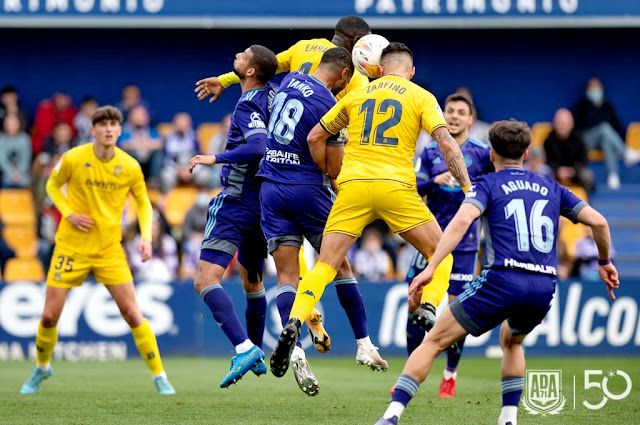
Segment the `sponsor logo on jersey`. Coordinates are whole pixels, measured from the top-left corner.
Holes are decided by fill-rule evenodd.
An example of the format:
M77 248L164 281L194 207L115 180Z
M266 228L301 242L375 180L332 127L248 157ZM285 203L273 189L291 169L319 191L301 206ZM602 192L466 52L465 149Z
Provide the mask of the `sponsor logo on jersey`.
M310 290L305 290L305 291L301 293L304 295L308 295L314 298L314 299L316 298L314 293Z
M257 112L252 112L250 116L251 121L248 125L249 128L266 128L265 124L260 116Z

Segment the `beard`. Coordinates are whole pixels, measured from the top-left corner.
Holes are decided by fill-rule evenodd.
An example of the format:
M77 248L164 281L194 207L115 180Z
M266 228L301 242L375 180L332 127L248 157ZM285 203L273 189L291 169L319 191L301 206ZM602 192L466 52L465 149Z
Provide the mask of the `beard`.
M246 72L244 71L242 71L236 67L235 63L233 69L233 70L236 75L242 80L244 80L246 77Z

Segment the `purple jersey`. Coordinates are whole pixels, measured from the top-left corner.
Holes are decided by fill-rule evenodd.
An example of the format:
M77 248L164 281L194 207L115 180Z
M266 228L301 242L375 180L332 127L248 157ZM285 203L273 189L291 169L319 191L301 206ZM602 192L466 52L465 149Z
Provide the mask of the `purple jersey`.
M324 84L311 75L307 75L296 72L292 72L284 78L274 99L272 117L269 123L267 144L264 158L260 166L259 176L277 182L291 184L326 184L325 178L322 172L316 165L311 156L307 142L307 136L323 115L336 103L336 99ZM327 144L333 144L330 140Z
M558 231L558 222L561 215L575 222L578 212L588 204L576 197L573 193L556 182L519 168L509 168L482 177L473 183L463 202L471 203L480 209L486 236L488 267L492 269L514 269L555 276L557 267L556 243Z
M447 226L457 211L464 198L461 187L456 182L453 188L439 185L434 182L435 177L449 170L436 141L425 147L421 155L417 175L418 192L422 196L427 195L427 204L443 230ZM490 146L470 137L460 148L464 156L470 179L473 182L483 175L494 170L489 157ZM477 227L475 221L456 248L454 252L474 252L478 250Z
M272 101L278 86L268 82L265 87L248 91L242 94L232 115L225 152L216 156L218 163L224 163L220 176L224 192L229 196L239 198L255 200L259 199L260 181L256 177L263 154L266 141L267 129L266 125L269 121Z

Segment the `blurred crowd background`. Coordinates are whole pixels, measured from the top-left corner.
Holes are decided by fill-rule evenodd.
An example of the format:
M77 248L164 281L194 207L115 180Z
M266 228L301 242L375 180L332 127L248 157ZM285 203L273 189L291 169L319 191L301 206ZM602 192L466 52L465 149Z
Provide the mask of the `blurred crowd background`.
M240 92L237 87L227 89L216 103L198 102L193 93L195 80L231 70L234 53L258 41L278 52L305 38L332 37L330 25L325 29L303 30L211 30L167 29L161 30L105 29L0 29L0 37L8 41L0 47L0 56L10 59L7 67L0 67L0 218L2 222L0 257L3 281L41 281L48 266L60 215L47 197L43 186L60 155L76 145L91 142L90 116L99 105L112 104L122 109L125 119L119 145L141 163L155 212L153 261L141 264L134 250L138 233L134 201L128 203L122 222L123 242L136 279L174 279L194 276L210 198L219 191L219 167L199 167L194 174L188 174L187 160L197 153L214 154L224 151L229 118ZM416 64L415 82L432 91L441 102L451 93L465 89L474 99L478 112L471 136L486 142L490 122L511 117L529 122L534 136L526 167L563 183L604 213L611 223L617 263L622 276L640 276L640 165L640 110L638 106L640 56L632 54L640 29L423 30L373 30L391 40L404 42L414 51ZM391 234L384 223L374 222L349 254L358 275L371 281L403 279L414 252L396 235ZM583 227L562 223L559 236L562 279L571 276L593 277L597 255L594 242ZM428 142L428 135L419 137L417 154ZM309 263L313 264L313 249L306 247ZM266 273L274 274L272 263Z

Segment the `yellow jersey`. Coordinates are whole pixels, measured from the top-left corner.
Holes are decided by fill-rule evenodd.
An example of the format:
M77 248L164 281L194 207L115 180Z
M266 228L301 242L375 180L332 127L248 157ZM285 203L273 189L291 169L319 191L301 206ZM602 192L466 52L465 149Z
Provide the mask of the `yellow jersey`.
M278 63L277 73L295 71L306 74L312 74L318 67L324 52L337 46L327 39L321 38L316 39L304 40L299 41L288 49L276 55ZM368 84L368 78L356 70L353 75L347 86L335 97L339 100L349 92ZM235 73L231 72L218 77L221 84L225 87L240 81Z
M128 193L132 192L136 200L143 198L148 202L145 182L139 163L125 152L116 147L113 158L108 161L102 161L95 155L92 142L72 149L64 154L53 170L50 177L60 186L67 184L66 202L55 199L55 193L52 198L64 217L56 234L56 245L88 255L95 255L117 246L121 240L121 220ZM93 226L87 233L78 229L65 218L71 213L87 215L93 220ZM143 237L150 238L150 226L148 232L143 231Z
M416 180L413 162L417 139L421 128L430 134L439 127L446 127L445 119L435 97L429 92L401 76L387 75L372 82L361 89L350 93L340 100L320 121L321 126L329 133L334 134L349 125L349 140L345 147L345 153L340 174L337 181L338 184L354 180L392 180L415 186Z

